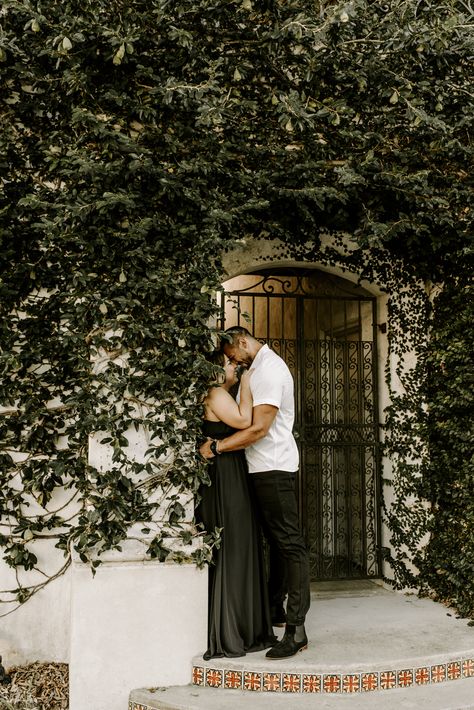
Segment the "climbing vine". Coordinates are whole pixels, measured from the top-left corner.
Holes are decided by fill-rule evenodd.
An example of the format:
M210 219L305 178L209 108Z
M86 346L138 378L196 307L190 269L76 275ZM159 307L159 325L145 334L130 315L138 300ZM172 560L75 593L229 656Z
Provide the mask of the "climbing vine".
M397 585L418 585L419 545L429 531L439 541L443 538L427 502L438 495L429 458L419 441L434 445L425 406L438 395L419 386L437 356L428 341L430 303L427 282L446 282L469 257L468 237L472 223L472 188L467 167L473 156L469 138L474 112L470 73L473 9L463 1L316 2L301 0L176 1L160 0L63 0L5 0L0 11L1 120L0 320L0 544L13 581L2 601L23 601L66 568L74 551L96 567L103 551L116 547L138 526L150 557L207 561L214 539L202 540L192 524L191 498L207 475L195 448L200 429L200 402L211 371L204 354L212 347L216 296L222 273L221 255L247 238L278 240L295 258L338 264L387 289L390 294L390 345L398 376L405 394L393 397L385 419L384 446L393 467L393 497L385 514L394 552L390 557ZM55 544L64 555L55 573L45 572L41 544ZM437 544L433 542L424 564L429 565ZM410 351L418 356L417 365L406 359ZM329 247L321 238L332 234ZM91 439L96 455L88 454Z
M344 235L333 235L328 244L315 248L286 246L281 256L345 270L359 276L359 281L377 286L386 293L388 317L387 329L388 347L384 376L391 403L383 412L380 430L382 465L382 502L384 523L388 530L387 540L391 543L383 547L381 551L391 570L389 581L397 588L421 587L422 583L416 563L432 522L432 512L422 491L425 472L429 459L426 425L427 399L425 390L421 385L426 378L429 331L432 326L432 313L429 289L414 269L385 249L358 246Z
M429 446L430 455L424 474L424 484L420 492L431 503L430 541L418 555L418 563L426 592L434 590L438 598L454 604L462 615L474 618L474 595L472 585L472 572L474 568L474 518L473 411L473 355L474 349L472 325L474 315L472 279L469 264L463 263L455 278L447 282L434 301L434 320L436 324L429 343L426 361L427 375L424 381L424 394L430 405L423 432Z

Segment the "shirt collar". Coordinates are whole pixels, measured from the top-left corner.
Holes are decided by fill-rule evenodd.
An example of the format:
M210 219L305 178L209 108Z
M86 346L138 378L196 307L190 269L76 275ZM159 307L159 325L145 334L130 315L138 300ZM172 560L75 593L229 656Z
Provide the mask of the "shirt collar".
M259 363L264 353L265 352L269 350L269 346L265 343L260 349L254 359L250 368L249 369L251 370L258 366Z

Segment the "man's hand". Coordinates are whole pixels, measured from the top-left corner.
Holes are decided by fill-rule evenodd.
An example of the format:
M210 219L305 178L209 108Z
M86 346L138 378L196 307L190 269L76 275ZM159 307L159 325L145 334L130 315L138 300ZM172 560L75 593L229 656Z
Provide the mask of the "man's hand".
M210 444L213 440L210 438L208 438L205 443L204 443L200 446L199 451L202 457L206 459L210 459L214 458L214 454L211 452L210 448Z

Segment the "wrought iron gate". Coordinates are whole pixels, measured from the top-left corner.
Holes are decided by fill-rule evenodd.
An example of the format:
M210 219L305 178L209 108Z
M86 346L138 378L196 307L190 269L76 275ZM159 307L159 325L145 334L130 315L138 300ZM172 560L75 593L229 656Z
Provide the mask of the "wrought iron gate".
M317 271L274 271L240 276L226 283L222 303L222 326L228 327L238 324L246 327L259 339L268 343L288 364L295 380L295 434L300 450L301 460L297 491L302 525L309 551L312 579L339 579L377 577L380 572L380 537L376 325L376 300L362 289L342 279Z

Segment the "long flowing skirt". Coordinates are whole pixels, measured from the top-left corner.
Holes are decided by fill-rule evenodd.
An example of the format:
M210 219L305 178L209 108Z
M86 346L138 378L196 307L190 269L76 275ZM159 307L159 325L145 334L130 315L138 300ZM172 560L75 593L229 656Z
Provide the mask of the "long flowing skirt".
M203 658L222 657L237 657L269 647L276 641L272 630L265 573L261 532L257 521L244 452L238 451L221 454L216 457L210 465L211 486L201 486L200 494L202 498L196 510L196 520L203 523L205 529L211 532L216 528L222 528L220 548L215 550L213 562L209 569L208 646ZM223 438L232 432L224 423L205 422L205 434L217 438Z

